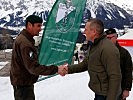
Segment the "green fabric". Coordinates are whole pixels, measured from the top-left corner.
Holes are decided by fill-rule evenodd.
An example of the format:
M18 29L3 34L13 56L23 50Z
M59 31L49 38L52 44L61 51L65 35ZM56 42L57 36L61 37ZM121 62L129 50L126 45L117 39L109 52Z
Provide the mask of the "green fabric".
M82 17L86 2L86 0L57 0L54 5L49 15L46 26L44 30L43 36L41 42L39 54L39 60L40 64L51 65L53 64L56 65L64 64L66 62L70 64L72 59L73 54L75 47L76 42L78 35L78 34L80 27ZM71 1L67 3L66 1Z

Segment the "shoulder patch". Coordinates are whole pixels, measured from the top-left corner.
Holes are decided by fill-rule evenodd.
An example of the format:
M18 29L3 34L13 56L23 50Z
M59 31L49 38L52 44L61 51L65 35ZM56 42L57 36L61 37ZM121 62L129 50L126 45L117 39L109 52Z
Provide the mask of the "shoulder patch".
M29 53L30 58L33 58L33 52L31 50Z

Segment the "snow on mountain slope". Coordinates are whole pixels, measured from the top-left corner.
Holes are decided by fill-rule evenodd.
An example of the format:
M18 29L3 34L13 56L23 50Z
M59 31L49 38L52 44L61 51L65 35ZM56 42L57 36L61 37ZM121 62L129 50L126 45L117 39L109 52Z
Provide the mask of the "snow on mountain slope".
M130 9L133 10L133 0L105 0L106 2L113 3L117 5L122 8L126 9Z
M107 3L113 3L120 7L124 9L129 13L133 15L133 0L106 0Z
M46 20L46 19L53 5L56 0L11 0L0 0L0 27L3 27L16 30L16 29L21 28L24 26L24 21L28 15L34 14L38 15L42 17L45 22ZM119 24L119 25L119 27L124 25L122 24L127 24L129 25L130 20L132 20L131 14L133 13L133 5L132 7L133 1L121 0L87 0L87 4L86 8L90 11L87 11L87 14L85 14L86 17L84 18L88 18L89 14L89 12L91 13L91 17L97 17L109 23L112 21L111 25L115 25L116 23L114 23L116 20L120 22L116 22L121 24ZM108 27L114 27L118 26L118 25L115 26L111 26L106 23ZM121 20L125 20L126 21L121 21ZM120 18L120 21L119 20Z

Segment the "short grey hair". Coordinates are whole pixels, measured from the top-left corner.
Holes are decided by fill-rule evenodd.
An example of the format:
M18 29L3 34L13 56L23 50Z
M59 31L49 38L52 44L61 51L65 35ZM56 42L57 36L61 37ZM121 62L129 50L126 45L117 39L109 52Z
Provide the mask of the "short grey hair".
M87 21L90 22L90 28L95 28L97 33L98 35L99 33L99 35L104 33L104 24L103 23L100 19L94 18L90 19Z

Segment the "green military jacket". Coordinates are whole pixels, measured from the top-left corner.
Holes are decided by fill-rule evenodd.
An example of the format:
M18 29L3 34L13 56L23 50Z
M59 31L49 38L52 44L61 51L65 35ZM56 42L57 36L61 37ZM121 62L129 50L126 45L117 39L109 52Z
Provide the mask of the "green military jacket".
M81 72L86 71L88 71L90 78L89 85L90 89L96 93L97 94L107 96L107 100L117 100L118 95L120 94L121 80L120 60L120 55L118 50L116 46L109 40L104 35L99 38L95 39L94 43L93 43L88 52L88 53L85 58L82 62L76 65L70 65L68 68L68 72L69 74Z

